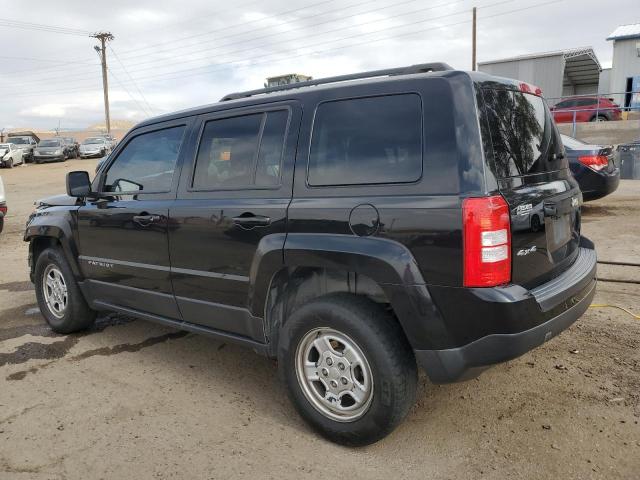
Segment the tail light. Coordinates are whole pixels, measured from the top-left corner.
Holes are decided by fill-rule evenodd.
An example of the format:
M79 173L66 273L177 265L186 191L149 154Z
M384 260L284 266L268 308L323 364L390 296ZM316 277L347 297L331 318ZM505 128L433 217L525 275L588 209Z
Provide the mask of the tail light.
M489 287L508 283L511 279L511 238L509 208L503 197L497 196L465 199L463 203L463 284L467 287Z
M579 156L578 160L581 164L594 170L599 171L603 169L608 166L609 161L607 156L601 155L589 155L587 156Z
M0 204L0 212L4 214L6 214L8 209L7 208L6 204Z

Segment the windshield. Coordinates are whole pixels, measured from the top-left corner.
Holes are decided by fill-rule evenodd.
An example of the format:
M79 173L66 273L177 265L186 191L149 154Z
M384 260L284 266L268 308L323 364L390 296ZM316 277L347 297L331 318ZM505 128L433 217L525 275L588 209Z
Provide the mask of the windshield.
M561 136L563 144L564 144L565 148L572 149L579 149L583 148L586 144L575 138L562 134Z
M44 140L40 142L39 146L42 147L57 147L61 145L61 142L58 140Z
M83 141L83 145L94 144L100 144L104 143L104 140L99 138L88 138Z
M27 138L21 137L14 137L12 138L8 138L7 141L8 143L17 144L28 144L29 142Z

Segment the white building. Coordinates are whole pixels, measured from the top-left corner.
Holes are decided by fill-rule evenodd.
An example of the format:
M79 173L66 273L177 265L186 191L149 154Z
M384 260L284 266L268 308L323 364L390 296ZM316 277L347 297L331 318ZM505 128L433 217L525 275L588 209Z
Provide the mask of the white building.
M598 93L598 86L602 69L592 47L583 47L553 52L540 53L478 63L478 70L494 75L521 80L537 86L541 88L545 97L553 104L562 96L593 94Z
M640 92L640 23L618 26L607 38L607 40L613 41L613 58L608 91L611 92L628 92L625 94L612 95L620 105L627 107L631 106L635 108L640 108L640 94L632 95L632 92Z

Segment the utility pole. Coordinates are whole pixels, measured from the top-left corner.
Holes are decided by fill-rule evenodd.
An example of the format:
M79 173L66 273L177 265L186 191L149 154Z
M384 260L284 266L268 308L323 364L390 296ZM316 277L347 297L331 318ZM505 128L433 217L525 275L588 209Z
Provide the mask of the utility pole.
M472 70L475 71L476 69L476 28L477 8L473 7L472 34Z
M108 92L108 81L106 55L106 42L114 39L114 36L108 32L100 32L91 36L101 41L101 47L95 46L94 48L98 53L101 60L102 72L103 86L105 110L105 119L107 134L110 134L110 116Z

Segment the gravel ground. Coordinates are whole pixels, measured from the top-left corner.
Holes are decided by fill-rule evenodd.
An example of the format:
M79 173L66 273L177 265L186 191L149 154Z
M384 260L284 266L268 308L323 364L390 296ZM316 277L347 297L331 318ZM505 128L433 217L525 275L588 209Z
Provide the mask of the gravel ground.
M37 198L64 191L64 173L82 168L93 171L95 160L75 160L64 163L21 167L2 171L10 210L0 242L0 479L186 478L315 478L332 472L352 478L519 478L639 479L640 475L640 321L617 309L593 308L561 336L516 360L498 366L466 383L436 386L421 375L418 401L405 422L389 437L370 447L351 450L328 443L311 432L296 414L277 378L275 364L245 349L207 338L113 315L101 317L93 330L79 335L57 335L50 331L39 314L26 266L27 246L22 240L23 225ZM597 243L600 260L640 262L640 182L623 181L617 193L584 207L583 233ZM640 314L640 285L600 282L595 302L621 306ZM603 278L640 280L638 268L601 266L600 273Z

